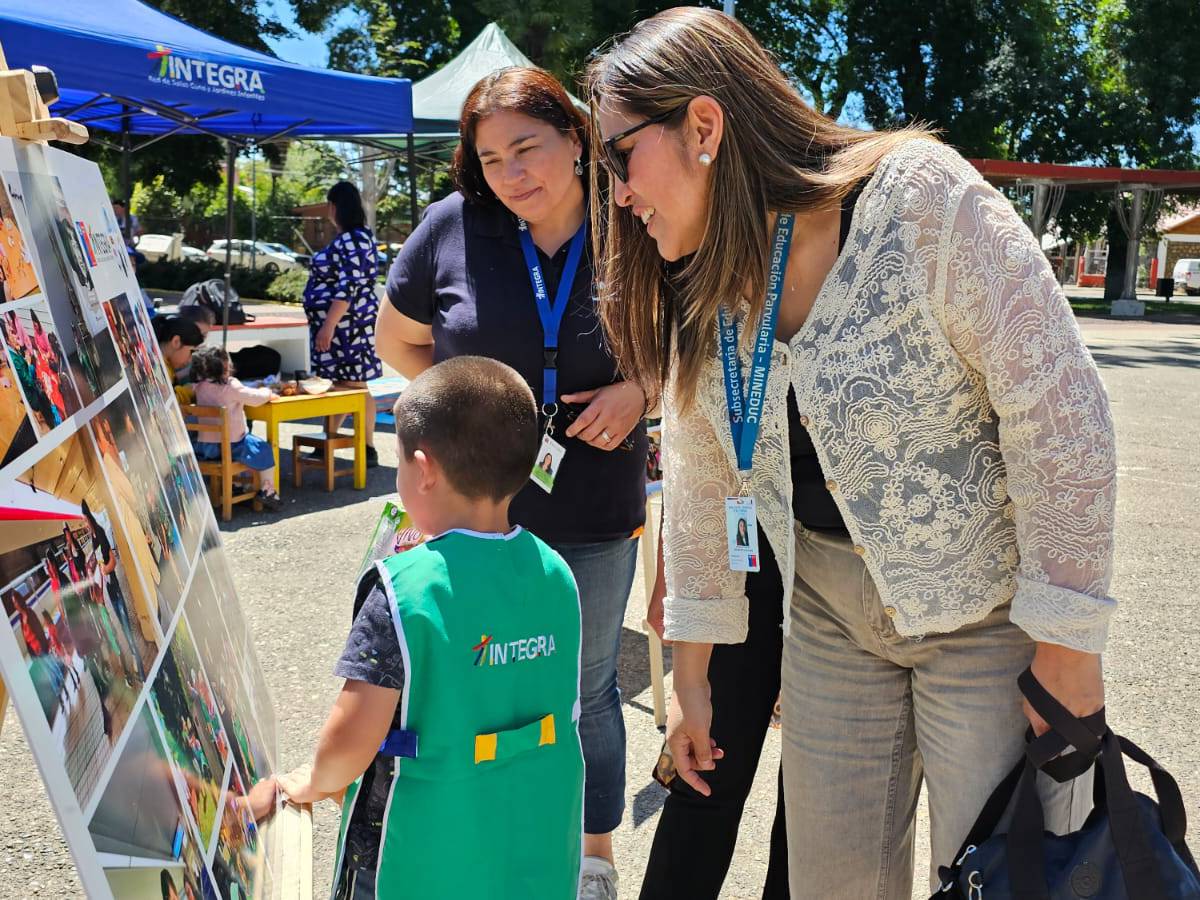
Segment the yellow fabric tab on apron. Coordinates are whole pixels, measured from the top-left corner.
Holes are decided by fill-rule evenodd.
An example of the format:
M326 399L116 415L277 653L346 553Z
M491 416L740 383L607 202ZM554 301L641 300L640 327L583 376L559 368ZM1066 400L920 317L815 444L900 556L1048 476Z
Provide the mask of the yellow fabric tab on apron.
M556 741L554 718L553 714L548 714L521 727L489 734L475 735L475 764L509 758L542 746L553 745Z
M492 761L496 758L498 734L494 733L486 734L477 735L475 741L475 753L474 760L476 764L487 761Z

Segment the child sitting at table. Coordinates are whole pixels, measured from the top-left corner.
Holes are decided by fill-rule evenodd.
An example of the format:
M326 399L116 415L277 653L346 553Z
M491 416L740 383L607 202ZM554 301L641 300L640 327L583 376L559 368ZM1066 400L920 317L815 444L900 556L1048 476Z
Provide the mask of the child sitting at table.
M248 388L232 375L232 364L226 351L219 347L204 345L196 348L191 355L191 369L197 404L203 406L224 406L228 412L232 459L261 472L261 488L256 498L267 510L278 511L282 505L274 480L274 453L270 444L249 431L244 410L245 405L257 406L271 401L275 396L268 388ZM200 431L196 437L195 452L200 460L219 460L221 456L220 431Z
M580 612L575 578L560 556L528 531L509 525L509 502L530 478L539 439L535 398L519 373L494 360L463 355L430 368L410 383L394 407L399 447L397 486L404 509L429 541L378 562L359 581L358 596L364 598L335 673L346 680L319 737L314 763L279 779L280 788L297 804L346 795L333 896L341 900L382 897L470 897L575 900L581 860L583 763L578 733Z

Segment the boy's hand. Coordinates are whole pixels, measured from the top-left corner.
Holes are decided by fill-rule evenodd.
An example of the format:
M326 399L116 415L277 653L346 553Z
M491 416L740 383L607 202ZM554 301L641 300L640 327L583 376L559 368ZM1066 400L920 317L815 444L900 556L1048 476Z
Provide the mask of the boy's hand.
M296 804L313 804L326 799L333 799L339 803L346 792L344 790L334 793L328 793L317 790L311 782L312 768L310 764L306 764L278 778L279 788L290 801Z
M279 790L278 780L274 777L269 777L259 781L251 787L247 794L238 799L244 802L254 821L259 822L273 815L276 808L276 801Z

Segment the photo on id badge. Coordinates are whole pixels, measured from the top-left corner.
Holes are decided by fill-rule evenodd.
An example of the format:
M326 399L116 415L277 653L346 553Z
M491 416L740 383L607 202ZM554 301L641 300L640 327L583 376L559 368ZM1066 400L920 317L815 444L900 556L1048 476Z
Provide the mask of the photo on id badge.
M757 572L760 568L755 502L753 497L733 497L726 500L727 539L730 567L733 571Z
M536 484L548 493L552 492L566 449L547 433L544 437L538 451L531 477Z

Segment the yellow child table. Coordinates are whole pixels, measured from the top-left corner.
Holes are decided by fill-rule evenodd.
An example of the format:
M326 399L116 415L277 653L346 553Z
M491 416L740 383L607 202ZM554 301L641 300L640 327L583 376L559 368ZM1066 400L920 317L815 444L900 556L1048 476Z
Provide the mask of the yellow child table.
M267 439L274 453L277 490L282 484L279 465L279 423L284 422L343 415L352 415L354 435L354 487L359 490L366 488L366 425L365 418L366 404L371 399L367 390L332 391L317 395L300 394L292 396L281 396L266 404L244 409L249 421L260 421L266 423Z

